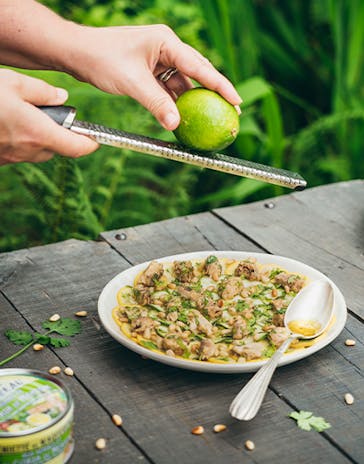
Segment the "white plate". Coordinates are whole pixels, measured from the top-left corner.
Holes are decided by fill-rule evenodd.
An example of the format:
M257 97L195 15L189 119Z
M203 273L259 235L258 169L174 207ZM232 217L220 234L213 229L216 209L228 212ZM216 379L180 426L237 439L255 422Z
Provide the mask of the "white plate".
M116 296L121 287L128 285L132 285L137 274L146 268L149 262L145 262L122 272L109 281L102 291L98 301L98 311L102 324L112 337L126 347L147 358L173 366L198 371L217 373L230 373L253 372L259 369L266 361L253 361L245 363L230 363L218 364L201 361L188 360L180 358L175 358L149 350L137 344L122 333L119 327L112 318L112 310L117 304ZM254 256L260 264L273 264L283 268L290 272L303 274L311 280L326 280L331 284L334 291L334 312L335 320L325 337L310 347L285 354L279 363L279 366L291 363L315 353L333 341L340 333L345 325L347 314L346 305L343 295L333 282L320 272L309 266L295 260L279 256L259 253L229 251L203 251L169 256L155 260L159 262L170 262L176 260L201 260L212 254L220 258L224 257L230 259L242 260Z

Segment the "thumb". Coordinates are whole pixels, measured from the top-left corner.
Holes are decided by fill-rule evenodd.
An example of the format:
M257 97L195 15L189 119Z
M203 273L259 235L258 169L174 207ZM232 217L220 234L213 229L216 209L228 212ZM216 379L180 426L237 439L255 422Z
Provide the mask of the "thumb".
M175 130L180 121L180 116L177 108L172 98L158 83L156 79L150 71L146 70L139 74L139 78L135 81L138 83L129 93L129 95L140 103L149 111L150 111L163 127L168 130ZM142 85L138 84L142 81Z
M19 95L23 100L35 105L61 105L68 99L68 92L64 89L55 87L42 80L24 75L20 74L17 76L19 80L18 83Z

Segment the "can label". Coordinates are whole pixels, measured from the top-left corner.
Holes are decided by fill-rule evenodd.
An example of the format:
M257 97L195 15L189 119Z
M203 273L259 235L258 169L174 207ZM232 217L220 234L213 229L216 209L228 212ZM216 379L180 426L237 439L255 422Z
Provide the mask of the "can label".
M73 416L73 407L65 389L45 376L32 373L26 374L0 375L0 464L64 464L73 450L72 428Z

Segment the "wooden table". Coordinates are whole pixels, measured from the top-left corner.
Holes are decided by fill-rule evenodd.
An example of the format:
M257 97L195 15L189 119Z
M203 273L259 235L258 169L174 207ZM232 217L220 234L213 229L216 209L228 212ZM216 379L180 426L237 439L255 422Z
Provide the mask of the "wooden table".
M364 299L364 181L357 180L316 188L263 201L101 234L100 240L93 242L73 240L0 254L0 350L2 359L17 349L2 335L6 328L39 330L41 322L54 313L73 317L74 311L87 310L89 314L82 322L84 332L74 338L70 347L36 352L30 350L5 367L35 368L46 371L53 365L70 366L75 370L75 377L60 376L70 387L76 403L75 425L76 447L71 463L173 463L177 464L236 463L364 463L364 427L363 423L364 385L361 369L364 363L363 333ZM228 406L234 396L251 375L205 374L173 368L144 359L115 342L100 325L96 309L98 295L103 287L113 276L132 265L154 258L184 252L215 249L267 252L297 259L320 270L333 280L344 294L348 307L348 319L345 329L333 343L314 355L277 370L259 415L251 423L239 422L229 417ZM332 428L322 433L302 431L287 415L293 410L308 410L332 423ZM107 447L102 451L95 450L94 442L99 437L107 438ZM116 413L123 417L123 427L117 428L109 417ZM227 431L216 434L211 430L216 423L227 424ZM202 436L191 435L191 429L198 425L206 427ZM349 407L343 399L346 392L354 394L355 402ZM247 439L254 440L255 451L247 451L243 445ZM356 340L355 347L347 347L344 342L348 338Z

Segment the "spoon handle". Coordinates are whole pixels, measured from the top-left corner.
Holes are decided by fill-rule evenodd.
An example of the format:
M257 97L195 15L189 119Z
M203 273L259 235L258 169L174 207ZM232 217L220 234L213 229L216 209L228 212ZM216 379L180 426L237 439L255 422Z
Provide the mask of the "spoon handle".
M297 338L295 335L291 335L279 348L270 359L250 380L242 389L234 399L231 404L229 410L231 415L237 419L242 420L250 420L255 417L263 401L267 389L273 374L281 357L287 349L293 340Z

